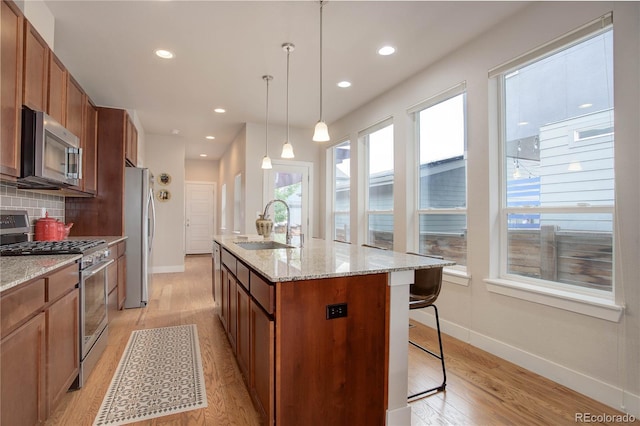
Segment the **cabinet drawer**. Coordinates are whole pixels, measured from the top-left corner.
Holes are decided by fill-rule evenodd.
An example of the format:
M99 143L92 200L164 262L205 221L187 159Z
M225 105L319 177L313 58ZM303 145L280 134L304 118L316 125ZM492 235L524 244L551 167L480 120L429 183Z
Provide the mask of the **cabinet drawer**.
M55 272L47 278L48 284L47 301L50 302L54 301L75 287L79 280L79 267L77 263L74 264Z
M13 290L6 294L0 295L0 316L1 320L0 329L0 334L2 338L9 333L15 326L43 307L45 303L45 279L42 278Z
M250 293L268 314L273 314L275 309L275 287L269 283L252 271L250 273Z
M225 249L222 249L221 258L222 258L222 262L232 274L236 275L236 259L234 255L233 255Z
M248 267L241 262L237 260L237 272L236 276L238 280L239 283L248 291L249 291L250 279L250 272Z
M124 255L126 251L126 241L123 241L117 244L117 257L120 257Z
M111 245L107 248L109 249L109 254L108 259L113 260L115 261L118 257L118 249L117 245Z

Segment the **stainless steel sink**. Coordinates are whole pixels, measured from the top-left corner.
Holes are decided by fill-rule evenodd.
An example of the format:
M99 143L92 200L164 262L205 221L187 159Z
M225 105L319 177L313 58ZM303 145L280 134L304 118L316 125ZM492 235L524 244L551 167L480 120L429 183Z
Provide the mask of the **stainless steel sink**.
M279 249L296 248L293 246L282 243L274 241L269 240L267 241L235 241L234 243L238 245L242 248L248 250L262 250Z

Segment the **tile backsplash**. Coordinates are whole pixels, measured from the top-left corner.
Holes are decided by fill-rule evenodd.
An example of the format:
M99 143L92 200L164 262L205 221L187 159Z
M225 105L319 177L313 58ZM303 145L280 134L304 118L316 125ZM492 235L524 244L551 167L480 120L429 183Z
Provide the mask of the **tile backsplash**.
M48 212L50 217L64 222L65 208L65 197L54 195L37 193L32 191L21 190L4 183L0 183L0 208L4 210L27 210L32 228L32 235L34 231L35 221L43 216L42 212L44 208Z

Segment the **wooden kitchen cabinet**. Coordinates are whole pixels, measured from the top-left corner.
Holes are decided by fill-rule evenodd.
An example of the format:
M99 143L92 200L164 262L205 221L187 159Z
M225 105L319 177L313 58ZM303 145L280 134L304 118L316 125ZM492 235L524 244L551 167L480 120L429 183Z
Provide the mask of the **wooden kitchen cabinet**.
M125 155L126 160L131 166L136 167L137 165L137 139L138 137L137 130L130 117L127 114L126 127L126 132Z
M48 417L76 378L79 370L79 329L78 325L79 311L79 289L74 288L59 300L52 303L46 312L47 328L47 415Z
M75 223L70 234L74 236L125 236L124 215L125 149L128 113L122 109L98 107L97 144L97 191L95 197L85 198L65 197L65 220Z
M108 268L107 277L108 281L107 283L108 307L109 313L123 309L124 304L126 297L126 241L119 241L121 242L109 246L111 252L109 258L114 261Z
M250 295L238 280L236 288L236 307L237 311L236 332L236 358L241 371L248 385L251 379L250 360Z
M228 293L229 297L228 322L227 335L231 345L233 353L236 354L237 348L237 325L238 321L237 292L238 292L236 278L232 275L228 273Z
M33 26L25 19L24 32L24 54L23 77L23 104L34 110L41 111L46 111L47 107L48 87L49 47Z
M30 426L43 423L46 417L45 385L45 315L42 311L0 341L0 424L16 426Z
M79 291L76 287L79 281L79 266L75 263L60 268L48 274L3 292L0 296L1 334L0 349L1 417L0 424L15 425L31 425L43 423L77 376L79 367Z
M229 303L228 296L229 292L228 277L229 272L228 272L227 268L223 266L221 269L221 299L219 315L223 327L226 331L228 327L228 315Z
M0 174L14 178L20 177L20 148L23 66L24 17L14 2L2 0L0 7L0 25L2 29L0 37L0 49L2 56L0 63L0 112L2 125L0 129Z
M275 404L274 366L275 362L275 324L272 318L254 300L250 300L250 372L249 390L255 405L266 424L271 425L275 424L274 408Z
M118 244L117 274L117 306L119 310L123 309L126 298L126 254L126 243L124 241Z
M67 82L66 99L66 120L64 123L65 128L78 137L81 141L81 146L82 148L83 130L83 115L85 108L84 92L82 88L73 77L69 73Z
M83 176L82 187L83 192L96 195L97 189L97 127L98 111L96 107L92 102L89 97L85 95L84 100L83 142L83 168L82 172Z
M67 84L68 74L66 69L62 63L53 52L49 52L48 59L48 80L47 107L46 111L49 116L64 126L67 112Z

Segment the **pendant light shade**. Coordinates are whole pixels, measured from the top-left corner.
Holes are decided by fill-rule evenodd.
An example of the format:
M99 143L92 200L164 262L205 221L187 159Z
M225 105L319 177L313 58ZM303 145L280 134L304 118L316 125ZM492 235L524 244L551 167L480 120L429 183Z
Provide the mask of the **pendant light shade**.
M323 106L322 102L323 96L323 87L322 68L323 70L322 62L322 58L323 26L322 20L323 12L324 1L320 0L320 62L319 60L320 68L320 118L315 127L314 134L312 140L318 142L325 142L330 140L327 124L323 121Z
M282 149L281 157L287 159L294 158L293 148L290 142L289 133L289 70L290 54L295 48L294 44L290 43L285 43L281 46L287 53L287 62L286 85L286 118L287 136Z
M262 77L266 84L266 107L265 130L265 155L262 161L262 169L272 169L272 165L270 157L268 155L268 130L269 108L269 82L274 78L270 75L263 75Z

